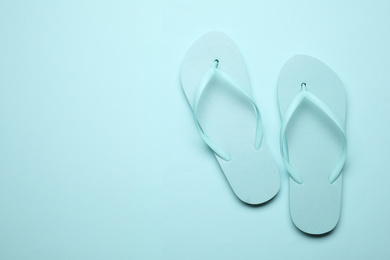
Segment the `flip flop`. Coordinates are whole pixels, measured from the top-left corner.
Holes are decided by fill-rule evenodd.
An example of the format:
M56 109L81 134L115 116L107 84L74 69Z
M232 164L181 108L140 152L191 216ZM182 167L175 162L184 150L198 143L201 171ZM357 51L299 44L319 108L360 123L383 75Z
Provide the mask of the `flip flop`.
M289 188L291 219L298 229L309 234L317 235L326 233L334 229L338 222L341 208L342 188L342 174L347 152L347 144L345 128L346 108L346 94L342 83L338 76L332 70L319 60L305 55L297 55L288 60L281 71L278 86L278 97L280 113L282 120L280 136L280 147L282 158L290 177Z
M212 32L205 35L196 41L185 56L181 69L181 81L184 92L191 107L196 127L203 140L212 150L233 191L240 200L249 204L260 204L270 200L277 194L280 184L280 179L277 166L263 138L263 132L260 111L252 96L248 77L244 62L237 47L227 35L219 32Z

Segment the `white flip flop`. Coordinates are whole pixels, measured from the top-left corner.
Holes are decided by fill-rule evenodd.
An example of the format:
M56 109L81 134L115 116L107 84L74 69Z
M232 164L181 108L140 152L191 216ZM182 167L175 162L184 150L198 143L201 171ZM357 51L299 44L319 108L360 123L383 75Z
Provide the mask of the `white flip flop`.
M281 71L278 86L278 96L279 106L282 122L280 137L280 148L283 161L290 175L290 212L293 223L303 232L316 235L323 234L333 230L337 224L340 216L342 192L342 174L347 152L347 143L345 129L346 107L346 95L343 84L337 75L321 61L306 55L297 55L288 60Z
M276 195L280 186L280 179L277 166L263 138L261 116L257 105L252 96L248 77L244 62L237 47L226 34L218 32L212 32L205 35L196 41L185 56L181 70L181 83L188 101L192 109L197 129L203 140L213 151L232 189L238 198L248 204L260 204L268 201Z

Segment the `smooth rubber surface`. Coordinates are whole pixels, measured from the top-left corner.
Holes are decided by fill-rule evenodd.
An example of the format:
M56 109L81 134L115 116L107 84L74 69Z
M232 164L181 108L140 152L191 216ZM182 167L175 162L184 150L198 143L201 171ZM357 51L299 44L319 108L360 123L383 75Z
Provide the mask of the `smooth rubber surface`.
M343 137L339 130L326 115L315 106L304 100L291 119L286 133L289 159L291 164L300 174L303 180L303 184L299 184L290 178L289 192L290 210L292 221L302 231L309 234L323 234L329 232L337 225L340 215L342 192L342 173L332 185L328 179L339 158L343 147ZM302 83L306 83L307 89L331 108L345 126L346 108L346 95L342 82L332 70L319 60L305 55L297 55L288 60L281 71L278 86L278 95L279 107L282 120L291 102L300 92Z
M277 167L264 139L259 150L254 149L256 122L256 116L251 102L236 90L216 80L205 90L199 105L198 112L198 119L203 130L207 136L231 155L231 161L226 161L217 156L216 157L231 187L239 199L248 204L260 204L268 201L276 195L280 186L280 178ZM251 93L250 84L244 62L238 49L227 35L219 32L211 32L198 39L189 50L182 63L181 76L181 81L184 92L191 107L194 99L195 92L203 76L210 68L215 60L219 60L218 68L233 78Z

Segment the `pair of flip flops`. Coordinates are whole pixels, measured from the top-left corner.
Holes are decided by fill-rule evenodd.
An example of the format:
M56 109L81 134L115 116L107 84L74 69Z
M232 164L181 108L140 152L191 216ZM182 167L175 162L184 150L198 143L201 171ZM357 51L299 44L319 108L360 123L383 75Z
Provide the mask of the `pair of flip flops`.
M278 84L278 102L282 122L280 132L280 151L283 162L290 176L289 188L290 213L294 224L302 231L309 234L323 234L333 230L339 220L342 194L342 172L346 157L346 137L345 128L346 106L346 95L342 82L334 72L319 60L303 55L297 55L288 60L281 71ZM242 56L232 40L225 34L218 32L211 32L198 39L189 50L182 64L181 77L182 86L191 108L196 127L203 140L212 150L233 191L240 200L248 204L259 205L270 200L278 193L280 186L280 177L277 165L263 136L263 126L260 109L252 95L250 83Z

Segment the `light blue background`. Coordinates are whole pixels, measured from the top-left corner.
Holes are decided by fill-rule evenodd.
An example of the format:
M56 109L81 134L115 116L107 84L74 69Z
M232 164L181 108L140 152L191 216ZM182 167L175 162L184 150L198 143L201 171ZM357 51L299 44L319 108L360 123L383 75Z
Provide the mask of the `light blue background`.
M388 1L227 1L97 1L2 1L0 5L0 259L390 259L390 174L389 170L390 122L390 49L390 5ZM344 177L342 215L338 227L328 236L317 238L307 236L296 229L290 219L288 205L288 177L282 165L278 149L279 120L276 96L278 74L285 61L295 54L308 54L320 59L336 71L345 84L348 97L347 129L349 140L349 152ZM262 109L266 138L279 165L282 178L281 190L273 201L261 207L251 207L243 204L235 197L211 153L196 132L189 107L180 86L179 74L180 64L188 48L198 37L212 30L224 31L236 42L246 62L255 97Z

